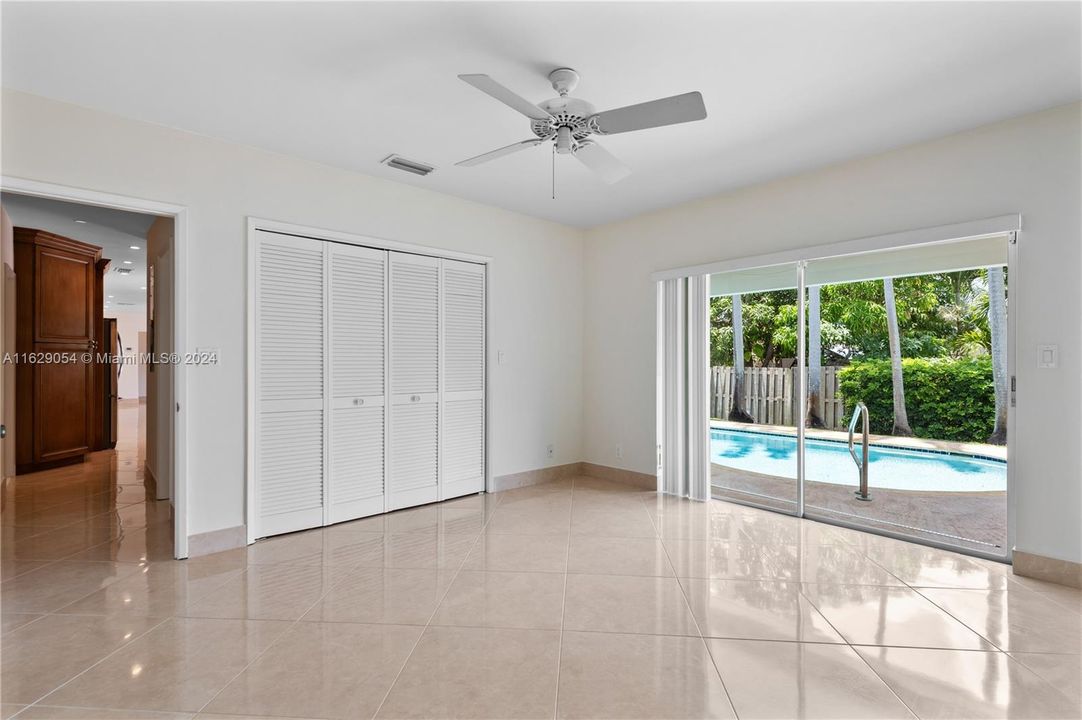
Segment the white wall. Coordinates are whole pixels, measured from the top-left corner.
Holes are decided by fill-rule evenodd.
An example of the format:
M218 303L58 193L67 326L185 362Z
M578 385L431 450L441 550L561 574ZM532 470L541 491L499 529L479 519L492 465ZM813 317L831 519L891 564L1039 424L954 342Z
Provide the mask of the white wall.
M1022 551L1082 562L1082 463L1080 459L1082 381L1079 272L1082 268L1080 105L1075 104L725 195L691 203L589 231L585 247L585 365L586 461L653 473L655 464L655 289L648 276L652 271L1018 212L1023 214L1017 273L1012 278L1012 311L1018 312L1018 387L1016 455L1017 547ZM1039 370L1036 366L1036 345L1050 342L1060 345L1060 368ZM622 461L614 453L618 442L626 450Z
M137 357L139 352L138 344L139 340L139 333L146 330L146 317L143 311L131 311L119 312L105 311L105 317L116 317L122 346L119 351L124 356ZM145 387L145 380L146 368L145 364L136 364L128 363L121 372L118 384L118 394L121 399L137 399L146 393L140 389Z
M244 522L246 216L255 216L491 256L490 360L493 438L492 471L497 475L577 461L582 457L582 232L425 190L6 90L2 108L3 174L180 204L190 208L188 306L189 348L220 348L221 364L189 370L188 431L189 531L193 534L238 526ZM504 365L494 363L498 350L506 353ZM554 444L554 458L546 458L546 445ZM319 118L313 117L312 132L318 132Z

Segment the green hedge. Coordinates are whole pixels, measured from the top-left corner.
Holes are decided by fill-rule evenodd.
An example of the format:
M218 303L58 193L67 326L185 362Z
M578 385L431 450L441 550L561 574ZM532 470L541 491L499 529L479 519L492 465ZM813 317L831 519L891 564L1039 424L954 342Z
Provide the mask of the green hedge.
M995 410L993 379L990 358L962 359L937 358L933 359L903 359L903 374L907 414L911 429L917 437L968 442L985 442L993 430ZM839 371L839 390L847 408L852 408L858 400L868 405L872 433L889 434L893 428L893 411L891 366L889 360L858 361Z

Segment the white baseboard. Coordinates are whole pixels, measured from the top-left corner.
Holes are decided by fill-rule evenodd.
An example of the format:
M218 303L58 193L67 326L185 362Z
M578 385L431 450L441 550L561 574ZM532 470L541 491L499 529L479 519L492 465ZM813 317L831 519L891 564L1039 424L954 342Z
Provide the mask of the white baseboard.
M247 531L245 525L232 527L189 536L188 549L189 558L197 557L242 547L247 546Z

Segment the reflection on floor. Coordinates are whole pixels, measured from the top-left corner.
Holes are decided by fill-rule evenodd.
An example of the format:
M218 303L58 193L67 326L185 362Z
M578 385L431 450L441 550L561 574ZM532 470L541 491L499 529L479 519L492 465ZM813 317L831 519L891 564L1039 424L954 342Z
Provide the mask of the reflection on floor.
M1079 669L1082 593L1012 576L1007 566L721 502L691 503L585 477L489 495L481 495L262 541L250 547L179 563L112 552L22 570L2 585L4 620L2 689L5 714L26 718L248 716L308 718L424 717L492 718L893 717L1078 717L1082 695ZM23 538L7 543L18 556Z

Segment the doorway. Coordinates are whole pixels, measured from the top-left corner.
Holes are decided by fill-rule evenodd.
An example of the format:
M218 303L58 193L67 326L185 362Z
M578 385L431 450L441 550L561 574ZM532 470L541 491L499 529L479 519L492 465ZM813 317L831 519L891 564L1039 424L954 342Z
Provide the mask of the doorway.
M178 292L176 258L185 224L184 208L4 177L1 202L21 240L11 245L24 248L22 261L5 264L31 302L17 294L18 312L5 314L6 351L24 350L26 338L51 341L39 331L50 309L33 283L45 286L55 270L46 260L63 254L57 247L87 256L95 271L85 275L86 338L64 336L64 348L46 344L32 349L37 357L49 357L40 351L67 348L84 340L86 354L72 354L68 366L85 368L86 383L77 387L40 378L44 360L33 369L39 376L33 383L18 383L21 402L6 404L4 422L9 438L5 440L6 461L18 455L18 462L8 462L3 475L10 490L4 524L29 523L49 532L63 530L73 548L88 552L92 549L103 559L123 562L187 557L186 489L179 471L178 440L184 436L175 408L184 367L156 361L177 347ZM59 418L85 417L85 422L71 424L79 432L49 433L57 419L45 418L44 407ZM40 246L32 254L41 262L26 264L25 240L32 235ZM36 328L17 343L12 336L29 323ZM33 393L44 387L55 396L42 403ZM56 303L58 308L82 307L80 303ZM29 545L15 550L25 556ZM57 286L67 287L67 275Z
M1007 232L956 241L897 247L711 274L710 450L713 497L1001 560L1010 557L1008 454L1012 418L1013 326L1009 309L1011 267L1017 233Z

